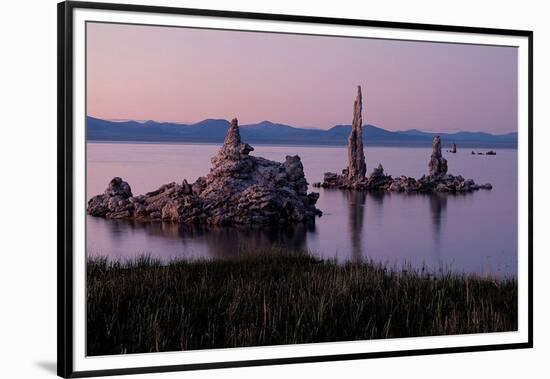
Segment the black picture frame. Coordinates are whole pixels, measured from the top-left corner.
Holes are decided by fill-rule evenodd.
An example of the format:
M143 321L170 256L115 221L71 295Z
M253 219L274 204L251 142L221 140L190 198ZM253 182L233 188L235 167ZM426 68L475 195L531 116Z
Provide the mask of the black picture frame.
M58 314L57 333L57 359L58 375L62 377L81 377L149 373L281 364L305 363L421 355L529 348L533 348L533 131L533 31L444 25L377 21L367 20L241 12L122 4L66 1L57 4L58 68L58 97L57 101L58 131L58 178L58 212L57 225L58 259L57 265L58 277L57 310ZM499 344L382 352L253 360L133 368L111 369L88 371L75 371L73 364L73 250L73 143L73 71L73 13L74 9L85 9L140 12L181 15L190 15L261 20L387 28L396 28L414 30L473 33L524 37L528 38L528 232L528 341L523 343Z

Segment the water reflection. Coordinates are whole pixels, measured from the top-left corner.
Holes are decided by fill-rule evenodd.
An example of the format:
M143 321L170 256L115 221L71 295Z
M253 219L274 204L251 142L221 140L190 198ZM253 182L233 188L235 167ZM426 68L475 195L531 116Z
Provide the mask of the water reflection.
M99 227L107 233L112 245L128 243L128 236L147 236L146 241L162 240L163 247L170 243L172 255L159 257L163 259L169 259L179 257L205 257L213 259L230 258L242 253L256 253L271 247L283 247L287 250L292 251L307 250L306 234L315 232L315 225L298 225L291 227L284 227L256 229L232 227L215 227L207 229L166 222L142 222L131 220L107 220L88 216L88 229L92 229L97 236ZM135 249L136 255L140 253L145 254L149 253L149 248L145 245ZM96 252L92 247L87 246L93 255L112 254L111 252ZM103 227L107 224L107 229Z
M442 227L446 214L448 196L462 196L460 195L450 195L443 193L437 193L428 195L432 222L434 247L433 251L434 253L433 261L436 267L442 268L443 262L441 254Z
M355 263L361 261L362 257L362 246L363 230L364 214L366 198L366 193L357 191L345 191L349 206L349 231L351 243L352 259Z
M493 191L481 191L464 195L443 194L425 195L348 192L339 190L311 189L321 193L317 205L323 212L313 228L298 226L286 229L250 230L232 228L207 230L193 229L170 223L136 223L88 217L86 235L87 255L101 255L123 260L145 253L162 260L174 258L205 258L214 259L231 256L242 250L256 250L280 244L288 249L308 249L321 258L332 259L342 262L366 259L399 267L407 263L417 268L426 266L431 269L449 268L454 271L498 274L515 276L517 271L517 151L499 150L497 159L481 160L464 152L448 157L454 172L464 174L480 182L488 181L494 185ZM102 192L112 176L121 176L131 184L134 193L143 193L158 188L159 183L179 181L184 177L191 181L210 168L210 159L219 146L132 144L88 144L87 197ZM321 179L326 171L338 171L347 154L347 148L258 146L255 153L266 158L282 161L286 155L300 153L306 176L311 182ZM383 162L387 171L418 177L425 173L425 149L369 147L369 159Z
M434 233L434 238L439 241L441 237L442 222L445 216L447 205L447 200L448 194L440 193L434 193L436 194L424 195L429 197L429 202L431 217ZM455 196L461 196L459 195L452 195Z

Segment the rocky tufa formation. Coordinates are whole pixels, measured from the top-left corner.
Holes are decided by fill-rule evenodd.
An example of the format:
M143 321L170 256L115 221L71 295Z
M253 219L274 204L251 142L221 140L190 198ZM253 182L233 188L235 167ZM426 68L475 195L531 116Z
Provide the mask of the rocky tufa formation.
M457 148L456 143L452 143L451 148L451 150L447 152L449 152L455 154L456 154L457 150Z
M477 153L474 151L471 152L471 155L496 155L496 152L494 150L490 150L485 153L481 152L477 152Z
M362 117L361 110L362 102L361 89L359 85L357 97L354 104L354 111L352 128L348 140L348 167L342 170L341 174L329 172L325 173L322 183L313 183L314 187L350 189L373 191L418 192L468 192L480 189L492 189L491 184L478 185L471 179L465 179L461 176L454 176L447 173L448 169L447 160L443 157L441 149L441 140L439 136L434 137L432 145L432 152L428 165L428 174L419 179L403 176L396 178L386 174L380 163L369 176L365 176L366 167L362 137ZM456 153L456 147L454 143L452 148Z
M357 91L357 95L354 103L353 112L352 128L348 140L348 157L347 180L351 183L363 180L366 173L366 165L363 146L362 125L362 96L361 87L358 86Z
M432 152L429 163L429 176L441 176L446 174L448 168L447 164L447 160L442 156L441 147L441 141L439 136L435 136L432 143Z
M428 165L429 174L417 179L411 177L403 176L396 178L386 174L381 164L367 177L361 180L351 183L342 179L344 176L331 173L325 173L323 183L313 183L314 187L350 189L369 191L416 192L430 193L428 192L447 192L456 193L469 192L481 189L492 189L492 184L477 185L472 179L464 179L461 175L455 176L447 173L448 168L446 159L441 155L441 144L440 137L436 136L433 141L432 148L432 153Z
M287 156L285 162L281 163L248 155L254 149L249 145L241 141L237 119L233 119L222 147L216 157L212 158L212 167L209 174L204 177L199 177L195 183L189 184L185 179L181 184L173 183L165 184L155 191L134 197L129 185L120 178L113 178L104 193L96 196L89 200L87 210L89 215L117 219L131 219L145 221L168 221L202 226L211 225L236 225L257 226L279 224L314 223L316 217L322 213L315 206L319 193L307 193L307 183L299 156Z
M356 98L354 102L352 125L350 134L348 138L348 165L340 174L328 172L324 174L323 187L338 188L351 188L362 185L365 181L366 169L366 164L363 146L362 123L362 96L361 87L358 85ZM315 183L314 186L320 186L319 183Z

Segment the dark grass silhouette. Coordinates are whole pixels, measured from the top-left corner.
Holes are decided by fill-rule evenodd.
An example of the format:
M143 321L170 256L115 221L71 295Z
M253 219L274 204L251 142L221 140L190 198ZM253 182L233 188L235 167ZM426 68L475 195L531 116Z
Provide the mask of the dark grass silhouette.
M515 279L496 279L450 273L434 276L423 271L392 270L369 262L338 265L332 261L322 261L303 253L293 254L274 250L252 255L242 254L237 258L219 261L175 261L165 265L146 257L123 263L109 262L105 259L89 259L87 272L87 355L102 355L320 342L509 331L517 330L517 283Z

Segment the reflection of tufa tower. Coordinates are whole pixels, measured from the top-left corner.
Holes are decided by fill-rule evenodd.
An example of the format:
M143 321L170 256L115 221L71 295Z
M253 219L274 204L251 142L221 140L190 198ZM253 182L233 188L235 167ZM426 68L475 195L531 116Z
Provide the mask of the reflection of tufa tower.
M359 263L362 259L362 241L363 233L364 213L366 198L366 193L362 191L346 191L349 205L349 222L352 253L352 260Z
M347 174L350 181L354 182L365 178L366 170L365 155L364 157L362 134L362 98L361 87L358 86L357 96L354 105L352 126L350 134L348 138L348 170Z
M434 241L434 258L436 261L438 266L442 268L441 245L441 240L442 230L444 223L445 215L447 207L447 194L434 193L429 195L429 202L433 228L434 236L433 243Z

